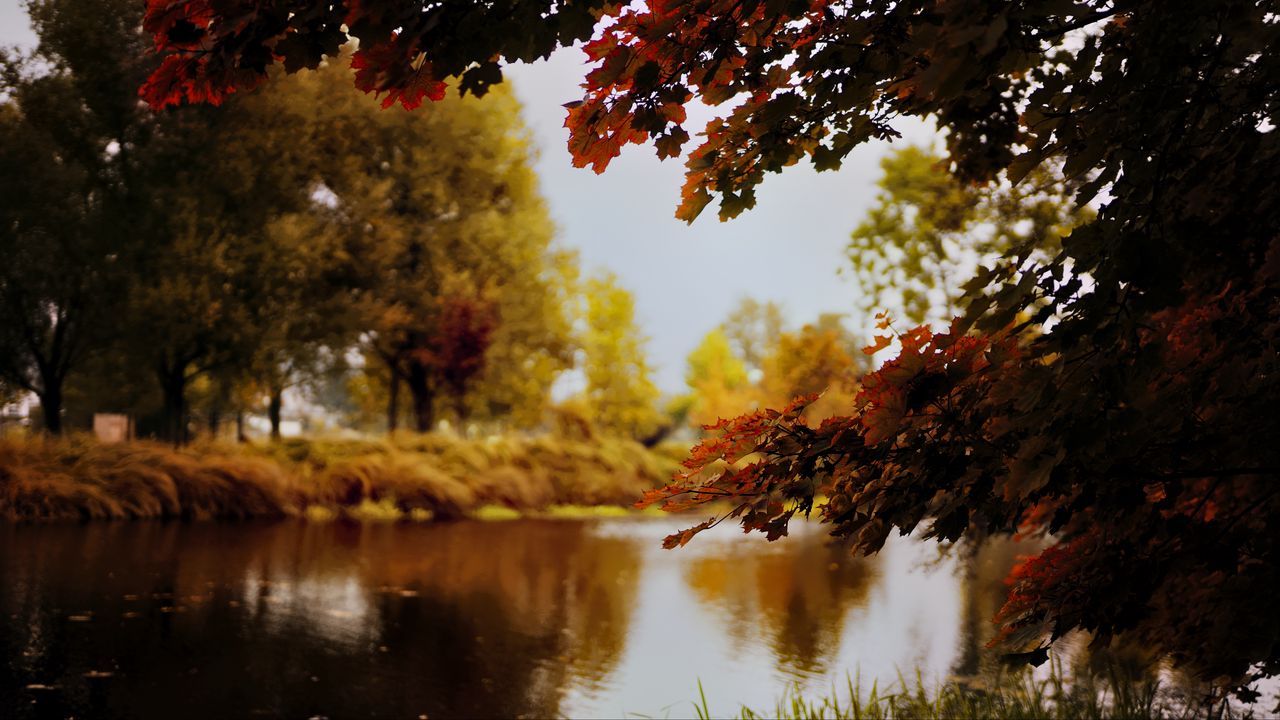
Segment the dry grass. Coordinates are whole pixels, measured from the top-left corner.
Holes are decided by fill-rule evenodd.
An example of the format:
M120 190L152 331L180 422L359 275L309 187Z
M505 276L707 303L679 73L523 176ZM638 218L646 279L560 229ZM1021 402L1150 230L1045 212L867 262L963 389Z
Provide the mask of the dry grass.
M63 439L0 439L0 518L17 521L165 518L248 518L299 514L319 518L344 514L359 518L371 514L449 519L475 514L485 507L532 513L563 505L598 506L631 504L642 491L665 483L677 466L677 452L652 452L635 443L619 440L572 441L555 438L500 438L474 441L440 436L414 436L393 442L372 440L343 441L291 440L273 444L240 446L205 442L180 450L149 442L102 445L82 436Z
M0 516L11 520L128 519L155 517L205 518L210 517L240 518L284 515L288 511L292 479L278 465L265 459L225 453L199 455L175 451L152 443L101 445L81 437L64 440L0 440Z

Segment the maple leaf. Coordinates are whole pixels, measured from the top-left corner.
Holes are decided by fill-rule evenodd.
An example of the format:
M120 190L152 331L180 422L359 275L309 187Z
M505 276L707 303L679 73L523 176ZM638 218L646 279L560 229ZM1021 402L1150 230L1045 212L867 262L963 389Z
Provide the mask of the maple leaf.
M178 55L170 55L165 57L157 68L139 89L138 95L145 100L153 110L160 110L167 107L180 104L186 97L188 66L195 61Z
M411 111L421 106L424 96L434 102L444 99L448 84L432 77L430 64L423 61L401 88L390 91L382 105L384 109L389 107L398 99L404 109Z
M659 158L664 158L674 157L679 155L683 146L689 139L688 133L681 128L675 127L666 134L658 137L655 144Z
M664 538L662 546L666 549L671 549L684 546L696 535L701 532L714 526L717 522L717 518L713 517L707 520L687 529L682 530Z
M889 346L893 340L892 336L884 335L886 336L876 336L871 344L863 348L862 352L868 355L872 355Z

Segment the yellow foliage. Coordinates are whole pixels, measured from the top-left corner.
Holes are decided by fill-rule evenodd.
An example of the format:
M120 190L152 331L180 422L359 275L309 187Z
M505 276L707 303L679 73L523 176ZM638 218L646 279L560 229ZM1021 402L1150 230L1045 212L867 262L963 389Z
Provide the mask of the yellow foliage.
M814 422L836 415L848 414L856 394L855 383L860 368L858 362L850 352L847 343L837 329L806 325L797 332L783 332L778 338L773 350L764 360L764 375L761 385L763 404L772 407L782 407L795 397L820 393L821 397L807 409L804 416L807 421Z
M595 425L608 433L635 439L644 438L654 433L662 422L656 406L660 393L650 378L650 369L644 353L645 340L635 325L634 300L630 293L617 285L615 276L606 275L588 280L585 285L585 329L581 341L585 357L584 373L588 382L584 402Z

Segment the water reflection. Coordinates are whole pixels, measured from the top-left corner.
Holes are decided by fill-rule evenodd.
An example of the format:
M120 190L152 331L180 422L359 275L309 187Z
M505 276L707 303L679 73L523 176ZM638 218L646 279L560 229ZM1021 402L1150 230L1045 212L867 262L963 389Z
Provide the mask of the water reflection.
M685 578L700 602L716 615L724 631L741 644L762 627L769 636L769 647L779 666L799 679L825 673L839 646L846 614L851 607L865 605L868 591L878 578L875 560L853 557L843 545L831 543L819 533L801 533L799 537L763 549L756 543L729 543L715 554L698 557L689 562Z
M625 643L640 565L633 542L590 537L583 523L520 522L490 525L410 526L301 525L239 526L142 524L6 529L0 559L0 609L9 620L0 632L0 653L9 665L0 682L0 697L25 699L20 714L59 718L87 708L125 716L165 717L180 707L187 716L224 717L252 714L295 716L547 716L559 713L563 690L570 685L597 686L610 672Z
M1007 593L1006 578L1019 557L1038 553L1042 545L1029 541L1019 542L1008 538L996 537L980 543L965 542L951 548L957 563L961 610L959 626L960 634L957 656L951 670L952 677L962 681L972 681L995 669L996 660L991 653L984 652L986 644L994 637L995 629L992 619L1005 601Z
M53 527L0 527L0 695L8 717L203 717L414 717L617 716L625 712L685 716L701 679L714 708L731 712L739 701L765 708L793 681L818 690L854 671L883 678L919 667L933 678L964 670L967 650L986 640L972 618L988 618L1012 553L987 557L973 577L950 573L950 559L931 571L926 567L937 551L908 541L892 542L878 558L859 559L828 543L818 527L800 525L788 540L774 544L718 530L679 552L662 551L657 541L685 520L626 520L446 524L105 524Z

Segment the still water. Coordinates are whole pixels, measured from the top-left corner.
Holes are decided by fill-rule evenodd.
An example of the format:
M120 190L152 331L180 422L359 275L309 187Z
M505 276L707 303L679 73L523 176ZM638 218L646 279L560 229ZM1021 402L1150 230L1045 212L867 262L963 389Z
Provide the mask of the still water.
M797 524L791 537L771 544L727 526L702 535L685 549L662 551L659 540L690 520L627 518L426 524L273 523L269 524L99 524L83 526L0 527L0 717L416 717L689 716L700 679L713 712L731 713L742 703L766 709L791 685L821 690L858 672L865 681L919 671L934 679L973 672L1015 550L986 551L959 573L954 558L939 559L935 546L899 540L873 559L853 558L814 525Z

